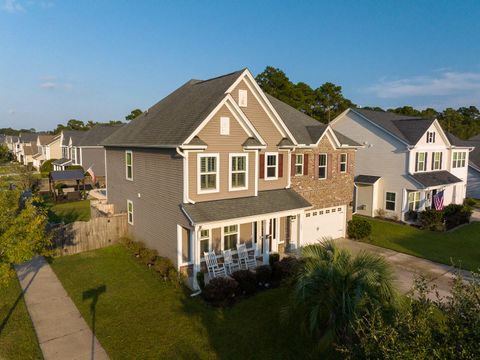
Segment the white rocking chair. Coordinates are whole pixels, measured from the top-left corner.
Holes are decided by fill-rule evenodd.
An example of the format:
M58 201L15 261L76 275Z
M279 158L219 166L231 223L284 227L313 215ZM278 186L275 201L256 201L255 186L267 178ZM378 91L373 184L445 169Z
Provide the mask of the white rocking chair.
M218 264L216 255L214 251L210 252L204 252L204 255L208 271L210 278L222 277L226 277L227 275L225 267L223 264Z
M224 263L225 266L228 274L232 274L235 270L240 270L240 265L238 260L234 260L233 257L232 252L229 248L229 250L225 250L223 251Z
M249 254L245 244L237 244L237 248L238 256L240 262L240 266L243 267L244 264L245 268L246 269L254 269L257 267L257 263L256 258L254 253L251 257Z

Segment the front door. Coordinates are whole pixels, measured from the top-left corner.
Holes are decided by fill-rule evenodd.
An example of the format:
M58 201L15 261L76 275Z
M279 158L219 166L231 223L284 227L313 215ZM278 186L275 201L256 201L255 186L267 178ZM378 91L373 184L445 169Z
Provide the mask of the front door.
M290 250L294 250L297 248L298 244L298 221L297 216L290 216L289 218L288 216L289 226L287 226L287 249Z

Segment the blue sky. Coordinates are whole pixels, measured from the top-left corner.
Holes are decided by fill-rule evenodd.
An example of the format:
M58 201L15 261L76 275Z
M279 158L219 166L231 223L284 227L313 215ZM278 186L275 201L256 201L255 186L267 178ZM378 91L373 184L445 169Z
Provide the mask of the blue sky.
M480 1L279 1L118 1L0 0L0 127L34 127L42 130L49 129L72 118L97 121L120 120L135 107L145 109L191 78L204 79L247 67L256 75L268 65L282 68L293 82L303 81L315 87L327 81L341 85L346 96L359 105L375 105L385 107L411 105L421 108L430 106L440 109L450 106L480 105Z

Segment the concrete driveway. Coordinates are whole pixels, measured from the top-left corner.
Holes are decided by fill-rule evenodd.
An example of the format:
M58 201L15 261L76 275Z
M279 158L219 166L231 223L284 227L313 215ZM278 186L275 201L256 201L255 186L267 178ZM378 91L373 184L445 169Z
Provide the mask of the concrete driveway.
M455 271L453 267L402 253L365 243L346 239L340 239L335 242L341 247L349 249L352 253L356 254L362 250L378 254L386 258L388 262L392 265L396 278L395 282L398 289L403 293L407 293L411 290L415 277L422 274L429 282L429 284L436 284L438 293L442 297L449 295ZM463 277L467 280L472 279L471 273L462 270ZM435 298L435 294L430 294L431 298Z

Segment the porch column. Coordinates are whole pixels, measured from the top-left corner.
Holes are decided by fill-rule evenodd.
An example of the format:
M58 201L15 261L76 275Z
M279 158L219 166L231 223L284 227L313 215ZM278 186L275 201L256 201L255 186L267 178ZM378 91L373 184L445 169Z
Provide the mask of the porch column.
M270 225L271 219L266 219L268 220L263 220L264 227L264 231L265 233L262 240L263 244L263 263L268 265L269 261L270 243Z
M193 258L193 289L196 290L200 290L200 288L197 282L197 273L201 271L200 260L200 246L199 241L200 237L199 234L200 230L199 226L195 226L194 230L191 237L192 242Z

